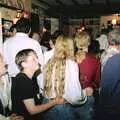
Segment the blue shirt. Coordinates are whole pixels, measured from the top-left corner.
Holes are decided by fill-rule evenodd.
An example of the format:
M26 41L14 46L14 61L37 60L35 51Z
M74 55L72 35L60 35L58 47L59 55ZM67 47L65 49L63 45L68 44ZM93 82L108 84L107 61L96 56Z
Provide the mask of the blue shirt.
M102 106L105 111L110 111L111 113L111 111L115 113L119 113L118 112L120 113L120 54L117 54L115 55L108 60L103 70L101 78L101 87L100 98L100 102L101 108Z

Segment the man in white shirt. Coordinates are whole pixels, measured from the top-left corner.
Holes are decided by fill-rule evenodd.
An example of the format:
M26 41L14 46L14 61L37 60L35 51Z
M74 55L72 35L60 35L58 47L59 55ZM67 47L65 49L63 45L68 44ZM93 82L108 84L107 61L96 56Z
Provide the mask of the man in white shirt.
M17 21L16 26L16 35L6 40L4 44L4 54L5 60L8 65L8 71L11 77L12 75L12 77L16 76L16 75L19 71L19 70L16 65L15 62L15 57L18 52L24 49L33 49L37 54L40 64L43 65L43 54L41 48L41 47L38 42L28 37L28 35L30 31L31 27L30 24L31 26L30 20L25 18L21 18L21 19Z
M107 49L109 45L108 40L106 33L106 32L107 31L103 30L102 29L100 37L96 39L99 43L100 45L100 50L106 50Z

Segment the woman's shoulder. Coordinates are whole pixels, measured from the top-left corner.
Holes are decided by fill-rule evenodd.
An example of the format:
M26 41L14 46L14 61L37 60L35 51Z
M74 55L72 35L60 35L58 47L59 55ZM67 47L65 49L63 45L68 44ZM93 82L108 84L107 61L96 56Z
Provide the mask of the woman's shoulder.
M66 60L66 64L67 64L71 66L78 66L78 64L74 58L73 59L69 58Z

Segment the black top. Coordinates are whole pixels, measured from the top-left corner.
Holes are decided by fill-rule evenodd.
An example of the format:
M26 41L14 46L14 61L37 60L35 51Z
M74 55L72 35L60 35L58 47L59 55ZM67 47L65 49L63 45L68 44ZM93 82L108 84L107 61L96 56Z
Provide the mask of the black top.
M39 88L36 80L35 77L31 80L32 79L28 78L24 73L20 73L13 79L12 84L11 96L12 98L12 111L17 114L19 115L23 115L24 117L26 116L30 116L30 115L27 110L23 102L24 100L33 98L35 101L35 103L36 105L41 103L39 92Z

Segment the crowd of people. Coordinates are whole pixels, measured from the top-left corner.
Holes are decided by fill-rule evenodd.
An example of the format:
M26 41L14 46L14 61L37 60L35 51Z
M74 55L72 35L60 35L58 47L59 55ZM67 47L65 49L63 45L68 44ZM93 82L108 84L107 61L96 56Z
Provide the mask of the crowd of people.
M92 40L90 35L86 30L79 31L72 37L59 30L55 31L55 33L51 35L50 39L48 41L47 46L41 45L44 41L40 41L45 39L38 33L31 31L30 20L26 18L22 18L14 25L13 32L10 38L6 39L3 45L3 53L0 54L0 120L3 116L5 120L9 119L16 120L82 120L120 120L120 102L119 98L120 91L119 84L120 77L119 72L120 66L119 62L120 58L120 29L118 28L114 29L106 35L103 33L100 37L95 40ZM105 39L104 41L103 36Z

